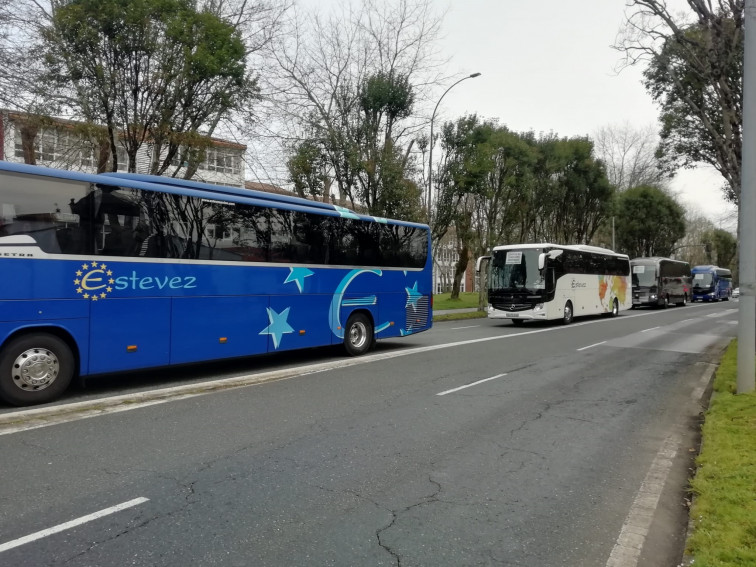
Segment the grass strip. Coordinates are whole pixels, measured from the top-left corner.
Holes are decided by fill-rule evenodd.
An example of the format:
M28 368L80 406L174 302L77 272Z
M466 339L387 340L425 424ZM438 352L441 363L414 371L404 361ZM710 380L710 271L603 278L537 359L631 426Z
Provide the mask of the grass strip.
M687 543L687 553L695 559L693 565L703 567L756 566L756 393L736 394L737 368L737 341L733 341L726 351L715 376L713 397L706 415L702 433L702 449L696 461L697 469L691 484L694 500L690 511L693 529Z
M461 292L458 300L451 300L451 293L435 294L433 298L433 310L441 310L467 308L478 308L479 294L478 292Z

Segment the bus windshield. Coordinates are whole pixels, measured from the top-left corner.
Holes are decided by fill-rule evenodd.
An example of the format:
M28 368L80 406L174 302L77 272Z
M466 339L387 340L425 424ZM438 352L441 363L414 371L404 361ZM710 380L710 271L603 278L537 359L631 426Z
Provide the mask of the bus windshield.
M641 265L634 265L632 268L632 285L636 287L648 287L656 285L657 277L655 266Z
M538 259L543 249L525 249L521 250L499 250L494 252L491 262L489 288L493 290L526 291L532 293L538 293L545 288L545 281L538 268Z
M713 281L713 274L709 273L695 273L693 276L693 288L707 288L711 286Z

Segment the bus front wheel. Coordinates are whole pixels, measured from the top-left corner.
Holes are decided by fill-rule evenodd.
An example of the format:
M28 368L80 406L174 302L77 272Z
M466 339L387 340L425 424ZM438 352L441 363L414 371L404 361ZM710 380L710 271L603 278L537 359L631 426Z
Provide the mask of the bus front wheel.
M374 338L373 327L369 319L365 314L359 313L353 313L347 321L344 338L344 347L348 354L352 356L358 356L366 353L374 345Z
M569 325L573 320L574 316L572 303L568 300L564 307L562 323L565 325Z
M53 401L63 393L71 382L74 371L74 357L68 345L57 336L45 333L24 335L10 341L0 352L0 398L13 405L24 406Z

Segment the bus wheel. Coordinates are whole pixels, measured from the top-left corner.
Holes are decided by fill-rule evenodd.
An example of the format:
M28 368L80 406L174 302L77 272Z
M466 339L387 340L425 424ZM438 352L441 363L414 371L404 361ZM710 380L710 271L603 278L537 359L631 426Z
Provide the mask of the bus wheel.
M361 313L353 313L349 318L346 325L344 339L344 345L348 354L352 356L358 356L367 352L374 345L374 337L373 328L368 317Z
M669 306L669 297L667 296L665 296L661 305L661 306L663 309L667 309Z
M686 306L687 304L687 295L683 295L682 300L681 302L677 303L677 306Z
M0 398L13 405L24 406L53 401L63 393L71 382L74 371L74 356L66 343L54 335L43 333L44 334L24 335L12 340L0 351Z
M564 308L562 323L565 325L572 323L574 317L573 310L573 306L571 302L567 301Z
M619 308L618 301L616 298L613 300L611 312L611 317L617 317L619 314Z

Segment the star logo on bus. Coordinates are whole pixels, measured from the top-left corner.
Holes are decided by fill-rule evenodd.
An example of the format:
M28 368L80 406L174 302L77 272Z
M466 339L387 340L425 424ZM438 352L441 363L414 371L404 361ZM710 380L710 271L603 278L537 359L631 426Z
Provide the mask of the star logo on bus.
M75 278L73 281L76 293L84 299L95 302L107 298L109 293L113 291L112 284L116 281L112 278L113 273L105 263L101 263L96 261L93 261L88 264L83 264L75 272Z
M304 284L304 278L314 275L314 272L306 268L300 267L296 268L292 267L289 274L284 282L284 284L292 282L295 282L301 294L303 292Z
M406 306L410 306L413 308L413 312L417 310L417 305L420 298L422 298L422 294L419 293L417 289L418 284L416 280L412 288L405 287L408 296Z
M280 313L270 308L267 308L267 312L270 324L258 334L263 335L270 335L273 341L275 350L279 347L283 334L293 333L294 329L289 325L287 321L290 309L289 306Z

